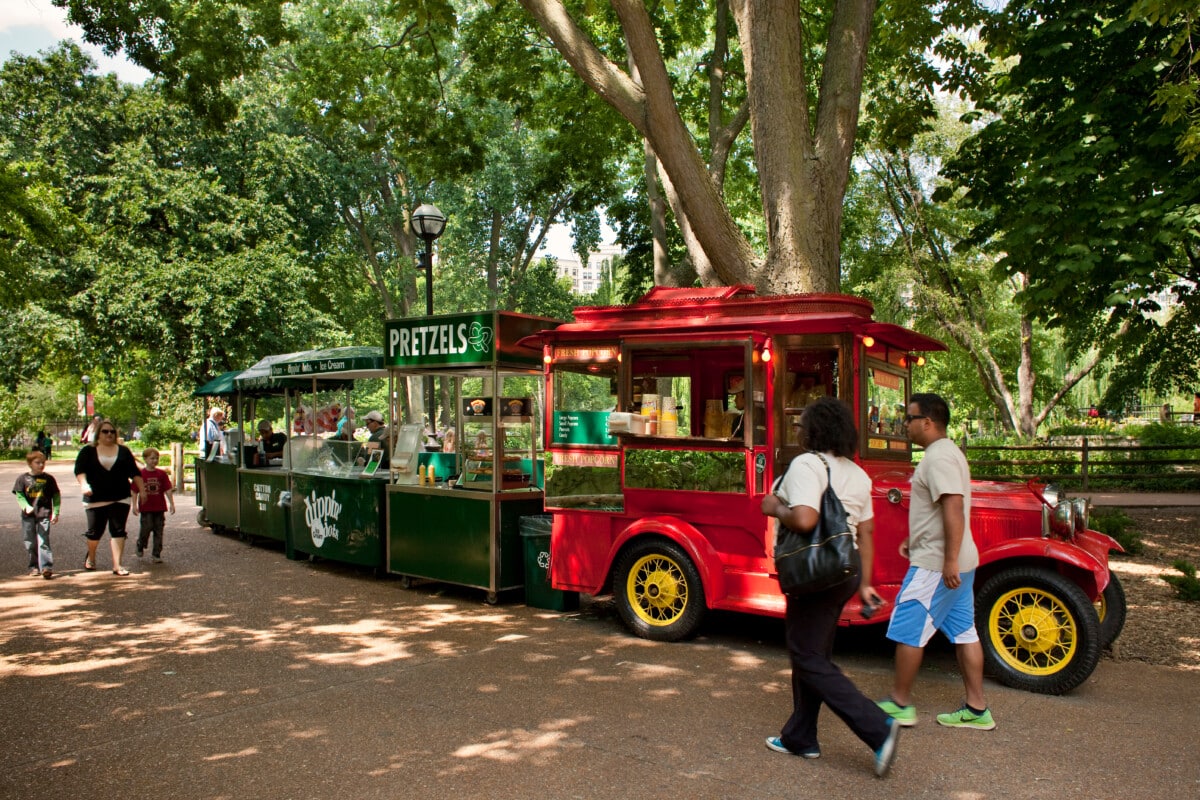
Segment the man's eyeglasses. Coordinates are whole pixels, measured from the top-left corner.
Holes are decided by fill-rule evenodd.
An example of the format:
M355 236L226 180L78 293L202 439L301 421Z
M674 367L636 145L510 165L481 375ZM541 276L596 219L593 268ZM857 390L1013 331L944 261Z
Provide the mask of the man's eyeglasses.
M916 415L906 414L904 417L905 424L908 424L915 420L920 419L929 419L928 415Z

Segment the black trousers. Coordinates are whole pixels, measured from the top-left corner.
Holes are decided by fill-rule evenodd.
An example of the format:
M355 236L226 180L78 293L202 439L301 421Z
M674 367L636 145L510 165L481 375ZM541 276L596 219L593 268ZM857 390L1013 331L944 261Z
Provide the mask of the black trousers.
M88 528L84 534L85 539L100 541L107 525L111 539L126 538L126 524L130 510L129 502L115 502L98 508L85 508L85 514Z
M822 704L827 705L874 752L882 746L889 733L888 716L849 679L831 660L838 619L845 603L858 589L860 581L856 578L826 591L786 599L786 641L792 668L793 713L781 730L781 743L793 752L806 752L818 748L818 717Z

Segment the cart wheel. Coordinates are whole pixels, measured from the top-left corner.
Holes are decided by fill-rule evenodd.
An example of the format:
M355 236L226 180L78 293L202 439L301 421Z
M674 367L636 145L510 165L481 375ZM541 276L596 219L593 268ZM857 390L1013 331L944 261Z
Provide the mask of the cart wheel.
M202 507L197 510L196 522L200 527L211 528L211 524L207 517L205 509Z
M640 637L658 641L679 641L696 634L705 612L704 590L698 572L684 550L672 542L652 539L637 542L621 558L615 574L614 593L618 610L625 624Z
M486 603L489 605L496 605L498 601L498 593L493 591L489 591L486 596Z
M399 584L402 589L409 589L413 586L413 581L411 577L406 575L402 575L399 579Z

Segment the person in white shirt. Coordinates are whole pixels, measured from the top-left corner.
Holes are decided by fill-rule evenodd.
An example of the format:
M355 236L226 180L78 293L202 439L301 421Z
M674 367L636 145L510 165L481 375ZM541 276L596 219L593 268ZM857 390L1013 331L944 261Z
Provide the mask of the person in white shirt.
M903 726L915 726L918 717L910 695L923 659L924 647L937 629L941 631L954 645L967 698L957 711L937 715L937 722L942 726L991 730L996 726L983 691L983 649L976 629L973 584L980 557L970 529L971 481L967 458L946 435L951 413L945 400L937 394L912 394L903 421L912 442L924 448L924 456L912 475L909 514L909 534L899 551L911 563L899 593L886 636L897 644L892 694L879 705Z
M210 461L227 454L227 448L225 436L222 426L225 419L224 411L217 407L213 407L210 411L208 418L201 427L199 438L199 446L203 458Z
M779 736L766 738L768 749L812 759L819 758L818 717L822 704L829 706L874 753L876 775L884 778L894 761L900 725L864 694L832 661L833 641L842 607L857 593L865 607L878 607L883 601L872 585L874 520L870 477L852 460L859 448L853 413L844 402L825 395L808 404L799 419L800 441L808 452L794 458L775 492L764 495L761 511L800 533L811 531L818 525L824 490L831 484L847 513L850 530L854 532L861 561L859 574L828 590L786 597L785 637L792 668L793 709Z

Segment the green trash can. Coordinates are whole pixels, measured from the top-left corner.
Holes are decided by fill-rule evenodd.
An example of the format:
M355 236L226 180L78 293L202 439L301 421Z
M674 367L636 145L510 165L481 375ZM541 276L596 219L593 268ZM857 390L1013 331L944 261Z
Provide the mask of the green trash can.
M524 549L525 586L526 604L531 607L559 611L574 610L578 608L579 596L578 592L570 592L553 589L550 581L551 535L553 517L548 515L520 516L519 527Z

